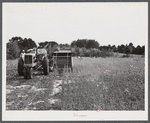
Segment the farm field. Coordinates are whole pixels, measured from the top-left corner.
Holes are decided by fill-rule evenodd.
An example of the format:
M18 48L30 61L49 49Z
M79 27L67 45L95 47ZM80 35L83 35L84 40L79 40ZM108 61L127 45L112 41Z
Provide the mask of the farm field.
M79 58L73 57L73 64L74 64L72 73L68 72L64 72L61 74L57 71L52 72L46 76L42 75L42 71L37 71L33 73L33 79L25 80L22 76L18 76L17 69L17 60L8 60L7 63L6 94L6 110L144 110L145 106L144 94L145 90L145 58L84 58Z

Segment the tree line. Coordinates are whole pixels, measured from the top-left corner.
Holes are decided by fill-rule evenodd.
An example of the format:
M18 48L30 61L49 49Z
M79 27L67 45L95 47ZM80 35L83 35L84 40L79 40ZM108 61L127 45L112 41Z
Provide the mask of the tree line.
M127 57L131 54L133 54L144 55L145 53L145 46L142 46L142 47L139 45L136 47L131 43L124 45L122 44L117 46L113 45L101 46L100 45L97 41L93 40L89 39L91 40L85 39L79 39L75 41L72 41L71 43L71 47L75 49L73 51L74 55L89 56L93 56L93 55L97 57L106 56L113 56L111 55L115 52L118 53L122 53L126 54L123 56Z
M15 36L17 37L12 37L7 44L7 59L15 59L19 57L21 52L23 51L21 50L28 51L26 50L31 49L38 46L36 44L35 42L36 41L34 41L30 38L26 39L28 38L24 38L24 39L20 37Z
M76 56L94 57L106 57L113 56L113 53L124 53L127 58L130 54L132 54L145 55L145 46L142 46L142 47L139 45L136 47L131 43L124 45L122 44L117 46L113 45L101 46L100 45L97 40L91 39L79 39L71 42L71 44L59 44L57 43L62 50L65 49L72 49L73 55ZM35 42L35 41L30 38L24 38L24 39L20 37L16 36L17 37L12 37L7 44L7 59L13 59L18 58L20 54L22 51L23 50L28 51L26 50L31 49L37 46ZM44 45L43 41L42 43L38 43L42 45ZM53 42L55 42L54 40ZM47 43L46 41L45 43Z

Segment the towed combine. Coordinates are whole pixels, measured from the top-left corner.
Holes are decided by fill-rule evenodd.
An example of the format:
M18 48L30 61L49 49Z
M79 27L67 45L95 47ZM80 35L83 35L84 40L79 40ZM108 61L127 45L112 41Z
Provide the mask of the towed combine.
M47 75L55 69L53 68L59 69L57 70L64 68L64 67L71 68L72 71L72 64L71 51L60 51L56 42L45 42L43 43L39 43L40 46L37 48L30 49L26 51L26 52L21 55L18 61L18 72L19 76L24 76L25 79L31 79L32 77L32 71L34 70L43 69L43 74L46 75Z

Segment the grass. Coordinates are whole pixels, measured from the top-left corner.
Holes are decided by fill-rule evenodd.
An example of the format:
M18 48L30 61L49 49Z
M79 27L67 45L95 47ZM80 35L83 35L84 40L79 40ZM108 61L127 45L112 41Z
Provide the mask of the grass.
M145 64L144 62L144 58L85 58L81 58L83 59L73 58L73 64L74 64L72 73L68 73L64 72L59 79L63 80L62 85L62 91L59 95L49 96L52 91L53 85L54 80L58 79L57 76L59 75L57 71L51 73L47 76L39 75L34 75L32 80L26 80L22 78L17 75L16 66L17 62L12 60L7 62L7 80L6 84L14 87L22 85L29 85L30 87L24 90L23 89L12 91L12 93L7 94L7 98L6 102L13 104L6 107L10 110L21 110L25 109L32 110L144 110L145 106L144 96L145 88L145 73L144 68ZM50 107L48 100L51 98L60 99L62 101ZM17 95L21 93L28 96L24 99L21 97L18 98ZM44 88L44 91L31 91L34 86L36 89L40 89ZM22 100L31 100L27 102L31 104L24 106L23 102L26 102ZM35 102L42 101L39 103ZM32 105L35 103L37 105Z
M144 87L145 83L144 76L144 59L140 58L135 60L134 58L104 58L106 59L100 58L83 58L82 60L76 59L74 59L74 72L67 78L70 79L73 83L69 84L66 90L64 91L62 101L63 102L62 107L63 110L144 110Z

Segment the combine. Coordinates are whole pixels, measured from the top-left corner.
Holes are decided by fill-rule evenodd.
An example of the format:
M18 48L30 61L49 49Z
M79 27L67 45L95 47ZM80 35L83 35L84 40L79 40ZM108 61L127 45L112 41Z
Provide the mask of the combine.
M43 74L48 76L49 72L53 72L55 68L59 70L65 68L69 69L69 67L72 71L72 62L71 51L67 51L63 50L64 51L59 50L58 45L56 42L45 42L43 43L39 43L40 46L37 48L30 49L28 50L20 56L18 63L18 72L19 76L24 76L25 79L31 79L32 77L32 71L34 70L43 69Z

